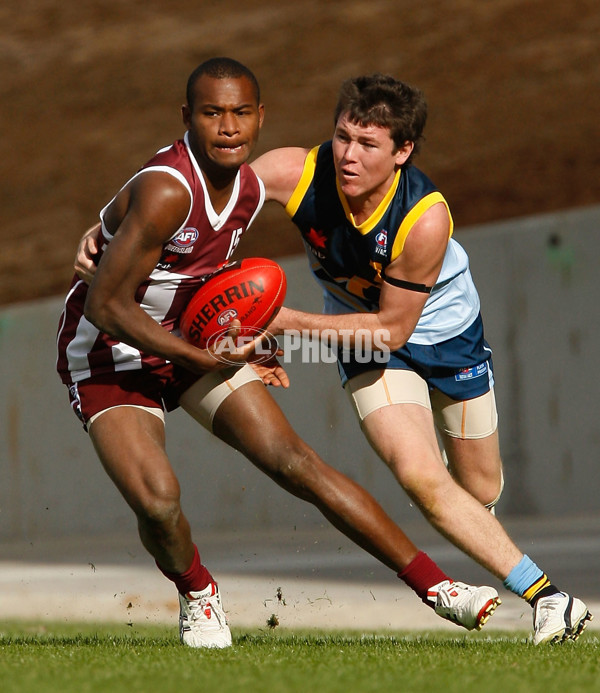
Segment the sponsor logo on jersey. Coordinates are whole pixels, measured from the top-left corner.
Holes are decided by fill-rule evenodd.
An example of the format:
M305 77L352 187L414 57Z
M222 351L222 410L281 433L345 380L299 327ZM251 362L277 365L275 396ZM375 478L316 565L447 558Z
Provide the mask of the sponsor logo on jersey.
M306 232L305 238L310 247L310 249L314 255L320 259L324 259L326 256L325 254L327 238L325 232L311 228L307 234Z
M178 233L170 242L165 245L165 250L164 252L177 255L190 254L194 250L193 245L200 235L197 229L193 227L187 227ZM170 266L174 265L174 260L166 260L163 253L160 264L164 270L168 264Z
M376 243L375 252L380 255L387 255L387 235L388 233L386 229L382 229L376 236L375 239Z
M197 229L193 227L186 227L181 231L172 239L172 243L176 246L180 248L187 248L193 245L198 238L199 237L199 233Z
M479 377L486 374L488 371L488 366L487 361L474 367L461 369L455 376L456 381L462 381L471 379Z
M158 269L166 270L170 269L177 264L180 259L180 255L176 253L165 251L157 264Z

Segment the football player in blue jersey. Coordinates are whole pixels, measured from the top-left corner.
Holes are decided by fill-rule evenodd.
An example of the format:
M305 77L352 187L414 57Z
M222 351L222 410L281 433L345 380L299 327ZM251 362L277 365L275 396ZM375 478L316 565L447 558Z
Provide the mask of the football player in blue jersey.
M269 328L274 334L321 332L328 343L337 339L339 373L367 440L434 527L533 606L534 643L576 639L591 616L584 602L558 591L542 570L512 542L492 512L503 488L491 350L484 339L478 294L471 278L467 254L452 237L453 223L447 202L426 175L411 164L423 136L428 107L420 91L388 75L375 74L348 80L343 84L335 111L333 139L313 149L283 148L266 153L251 165L267 188L267 198L281 203L301 232L313 274L324 291L324 314L312 314L283 308ZM436 439L436 427L441 436L447 456L445 464ZM367 360L363 354L366 342L376 346Z

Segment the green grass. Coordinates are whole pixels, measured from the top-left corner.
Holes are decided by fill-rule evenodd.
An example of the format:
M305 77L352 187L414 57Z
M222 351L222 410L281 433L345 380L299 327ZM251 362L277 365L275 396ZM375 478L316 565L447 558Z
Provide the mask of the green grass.
M442 633L393 633L363 635L355 633L293 632L280 629L248 632L234 631L234 647L223 651L196 651L180 646L173 628L154 626L145 627L0 623L0 690L4 693L102 693L183 693L201 691L209 693L258 692L341 693L413 693L466 693L472 691L487 693L549 693L555 691L600 692L600 640L588 633L576 643L534 648L527 639L528 633L509 634L497 632L453 635Z

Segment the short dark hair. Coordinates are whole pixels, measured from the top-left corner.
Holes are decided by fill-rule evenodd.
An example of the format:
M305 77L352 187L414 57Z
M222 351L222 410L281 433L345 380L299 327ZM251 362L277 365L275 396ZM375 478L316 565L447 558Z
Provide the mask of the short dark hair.
M419 150L427 117L427 104L421 91L387 75L377 73L346 80L341 86L334 116L334 124L342 114L347 114L350 120L364 126L373 125L389 128L391 137L398 149L407 141L414 142L414 149L405 165L410 163L413 157Z
M226 57L216 57L205 61L195 68L188 78L186 93L187 104L192 109L195 94L194 89L196 83L199 78L205 75L215 79L224 79L246 77L254 87L257 104L260 104L260 90L258 82L253 72L244 65L233 59Z

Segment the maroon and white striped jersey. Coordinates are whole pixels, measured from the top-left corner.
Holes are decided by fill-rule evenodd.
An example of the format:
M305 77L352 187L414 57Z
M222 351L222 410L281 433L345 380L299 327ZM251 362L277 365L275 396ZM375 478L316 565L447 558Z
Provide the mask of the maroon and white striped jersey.
M190 149L186 133L185 138L161 150L136 173L134 178L148 171L163 171L176 177L191 195L189 213L185 221L164 246L160 260L148 278L138 289L136 299L147 313L166 329L177 333L179 315L199 286L204 276L214 271L230 258L244 232L248 229L264 203L264 185L247 164L242 165L237 175L230 201L219 215L212 207L200 168ZM101 332L84 317L83 310L88 288L87 284L75 276L71 285L59 323L57 343L58 349L57 369L64 383L71 384L99 374L116 371L132 370L164 363L163 359L144 353ZM102 253L112 238L102 221L106 207L99 213L102 224L99 234L98 243Z

